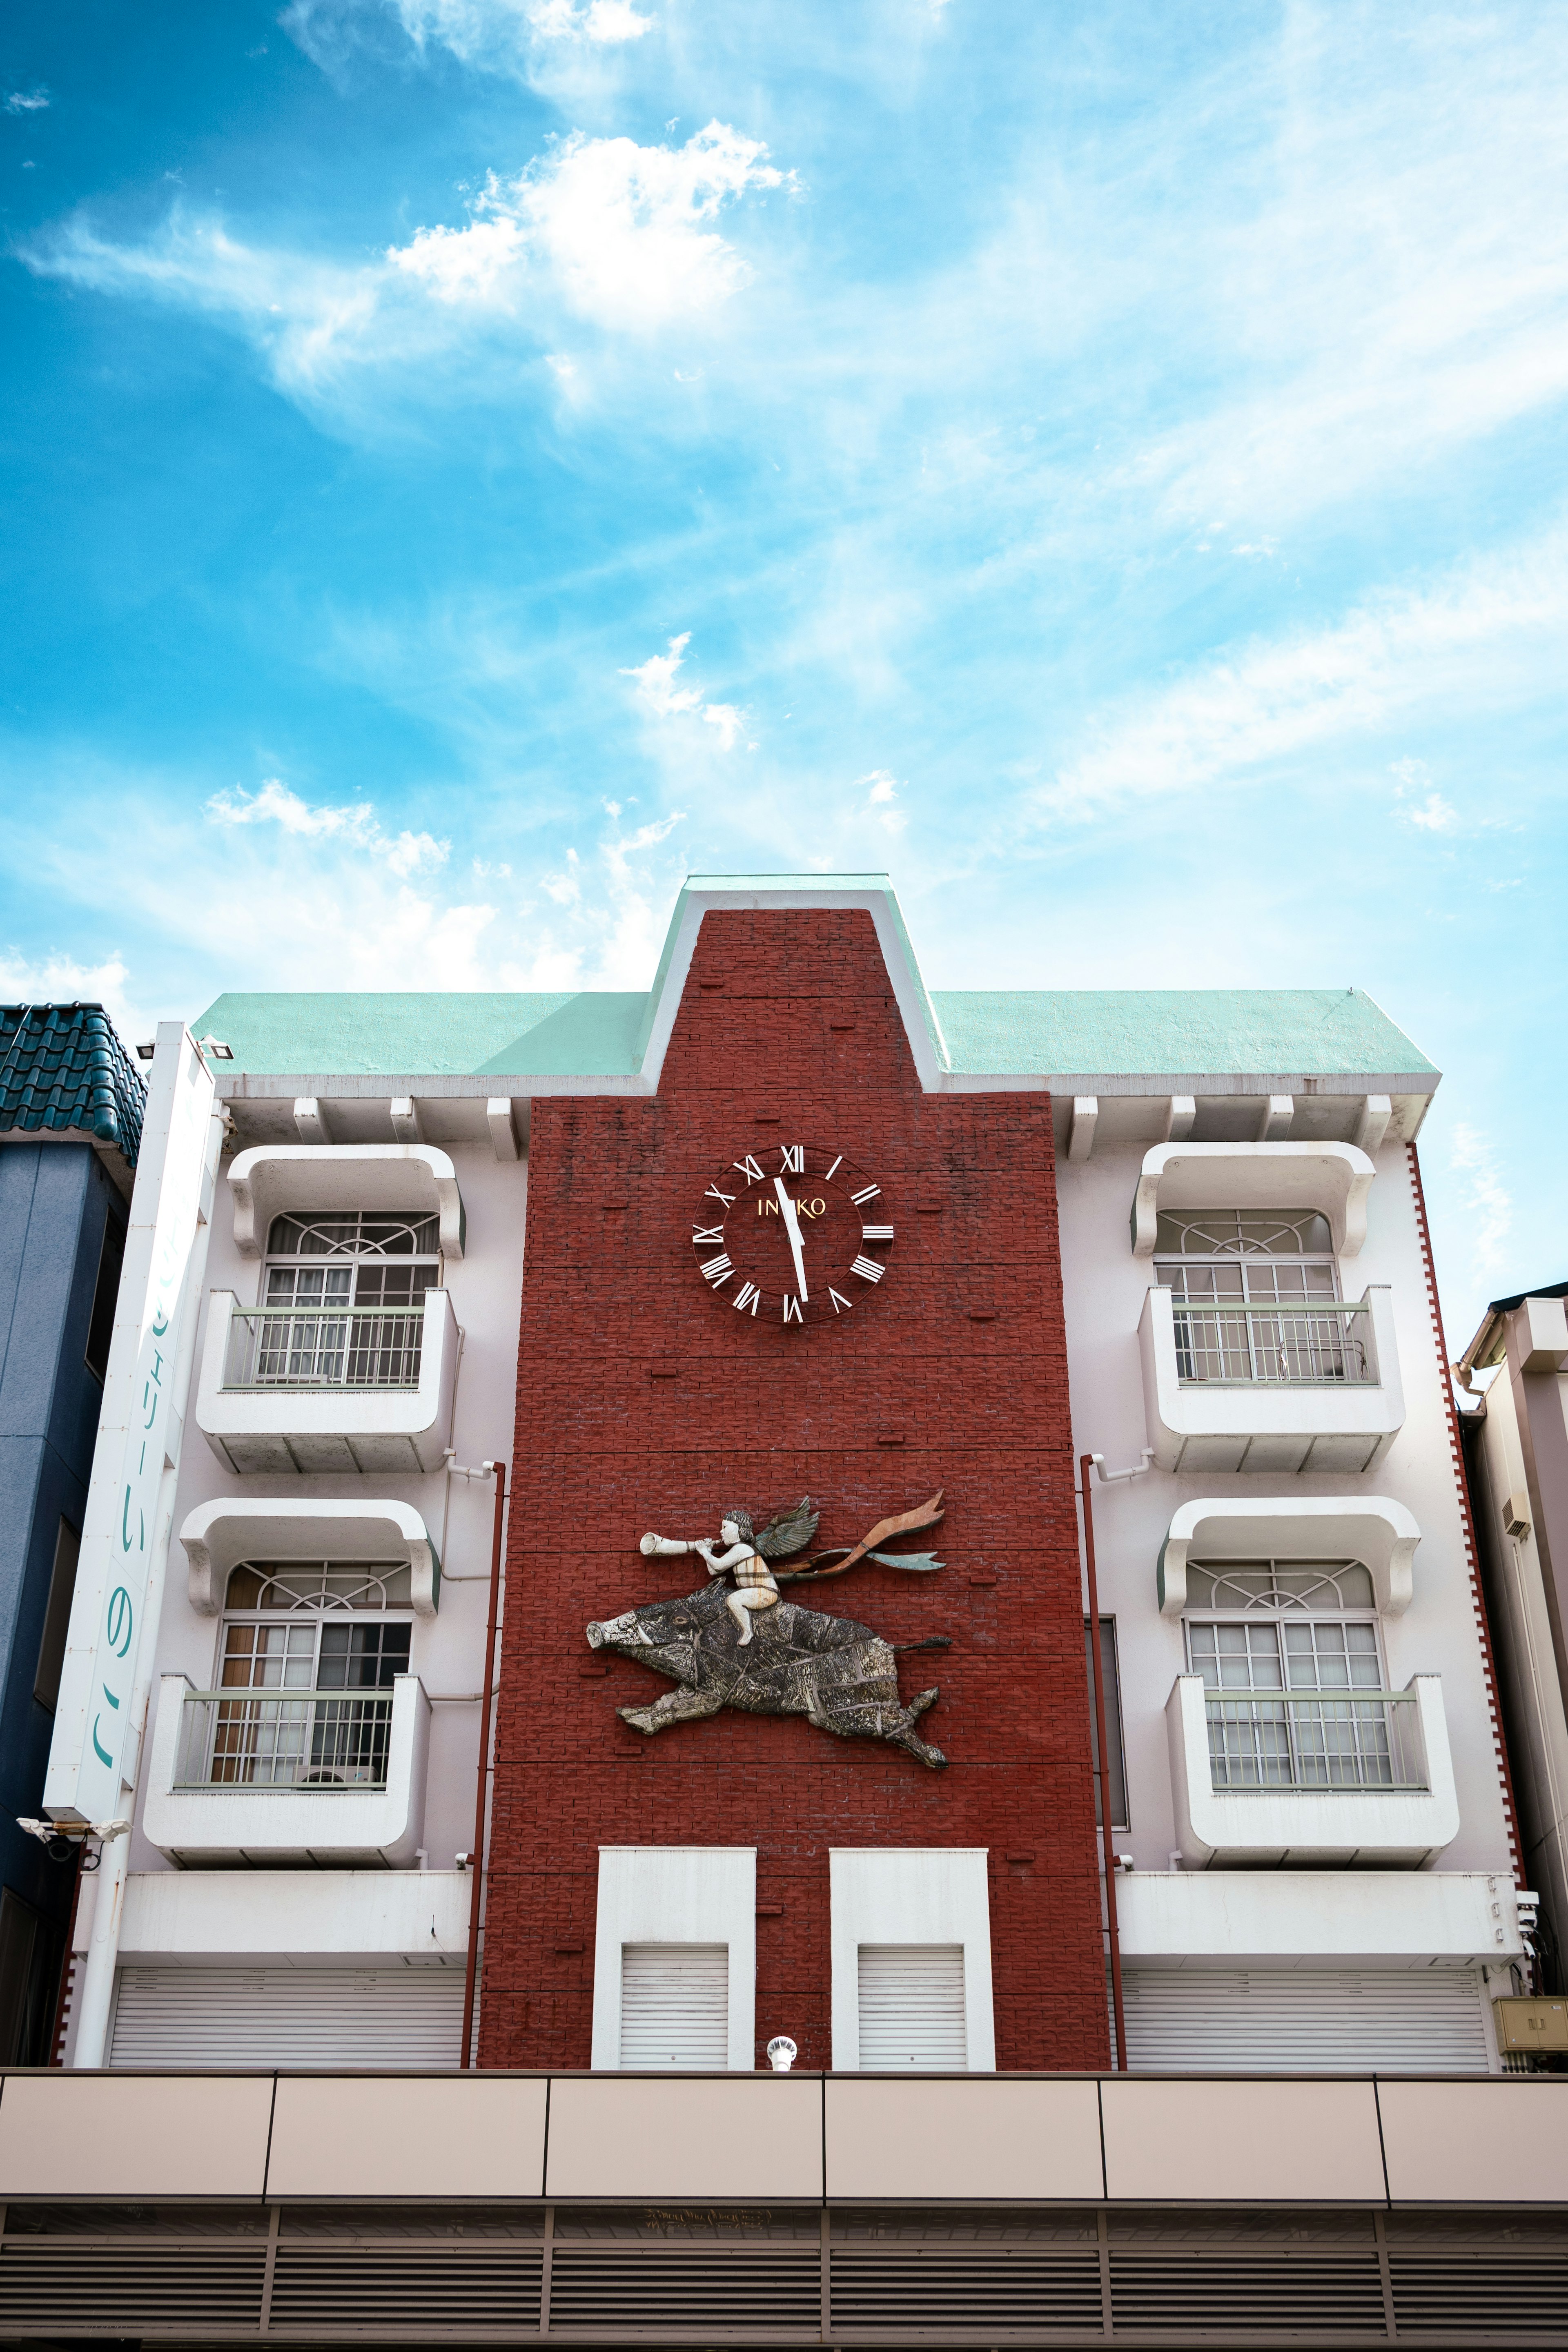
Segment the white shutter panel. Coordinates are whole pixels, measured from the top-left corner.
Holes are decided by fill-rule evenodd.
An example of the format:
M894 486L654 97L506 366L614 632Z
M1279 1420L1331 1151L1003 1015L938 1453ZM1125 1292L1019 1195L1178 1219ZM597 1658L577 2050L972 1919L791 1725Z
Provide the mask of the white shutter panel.
M728 2063L729 1952L726 1944L652 1943L622 1947L620 2063L623 2068L723 2070Z
M967 2067L963 1946L861 1945L858 1950L858 2063L865 2070L909 2069L960 2072Z
M109 2061L110 2066L163 2068L237 2066L395 2069L457 2066L460 2053L464 1975L462 1969L397 1968L374 1969L268 1968L258 1969L178 1968L121 1969L119 1976Z
M1133 2069L1254 2073L1304 2071L1486 2073L1489 2062L1480 1975L1477 1969L1298 1970L1142 1969L1124 1971L1124 2000L1130 2063Z

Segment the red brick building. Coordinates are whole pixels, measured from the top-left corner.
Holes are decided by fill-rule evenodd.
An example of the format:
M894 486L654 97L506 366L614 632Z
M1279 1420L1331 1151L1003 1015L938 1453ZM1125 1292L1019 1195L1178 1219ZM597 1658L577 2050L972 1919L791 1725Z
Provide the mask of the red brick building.
M756 2060L772 2034L791 2035L806 2067L832 2063L829 1850L961 1849L985 1855L996 2064L1003 2069L1099 2068L1109 2057L1049 1094L927 1091L871 911L821 906L706 912L691 949L655 1095L542 1099L534 1109L479 2058L483 2066L584 2066L590 2062L601 1848L756 1848ZM943 1638L952 1647L900 1659L902 1695L941 1688L921 1728L949 1759L939 1771L884 1741L837 1738L800 1717L724 1711L647 1736L616 1716L669 1686L640 1664L588 1648L585 1623L703 1583L702 1563L641 1556L643 1530L714 1536L726 1507L768 1514L808 1493L822 1514L816 1546L846 1546L942 1489L941 1571L913 1577L868 1560L805 1601L907 1645ZM885 1280L840 1276L842 1307L786 1326L774 1290L737 1312L745 1267L710 1288L691 1235L720 1213L706 1188L734 1183L736 1217L772 1215L769 1181L797 1141L877 1184ZM786 1239L777 1220L763 1237L777 1255Z

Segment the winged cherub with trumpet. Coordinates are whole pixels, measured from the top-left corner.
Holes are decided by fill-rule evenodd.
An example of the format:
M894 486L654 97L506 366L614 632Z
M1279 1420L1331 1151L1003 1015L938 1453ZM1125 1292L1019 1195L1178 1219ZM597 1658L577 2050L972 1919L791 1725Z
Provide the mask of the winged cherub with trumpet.
M750 1512L731 1507L722 1517L718 1540L666 1538L649 1531L641 1538L639 1549L645 1557L674 1557L695 1553L703 1559L710 1577L731 1576L734 1584L724 1603L739 1630L739 1646L749 1645L754 1635L753 1615L778 1603L780 1581L820 1580L847 1571L866 1557L890 1567L928 1573L942 1564L931 1553L888 1554L873 1548L895 1536L936 1525L944 1514L941 1489L926 1505L879 1522L857 1546L824 1551L797 1570L774 1571L770 1562L783 1561L805 1549L814 1536L820 1519L808 1496L777 1512L759 1533Z

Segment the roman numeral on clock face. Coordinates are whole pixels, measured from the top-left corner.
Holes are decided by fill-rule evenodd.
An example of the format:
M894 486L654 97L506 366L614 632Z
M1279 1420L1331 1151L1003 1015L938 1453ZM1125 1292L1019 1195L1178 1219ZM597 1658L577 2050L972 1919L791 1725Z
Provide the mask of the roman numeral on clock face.
M717 1287L729 1279L734 1269L728 1254L721 1253L700 1265L700 1271L711 1286Z
M749 1311L754 1318L762 1294L757 1286L748 1281L742 1283L731 1303L738 1311Z
M870 1184L850 1194L850 1200L855 1206L862 1206L868 1202L879 1196L880 1187L875 1184Z
M850 1272L871 1283L879 1282L883 1276L885 1269L881 1263L861 1254L851 1262Z
M782 1174L804 1175L805 1147L801 1144L782 1146Z
M733 1167L746 1177L748 1184L763 1181L763 1172L753 1156L748 1154L743 1160L732 1163Z
M723 1230L721 1226L710 1227L700 1227L694 1230L692 1239L694 1246L709 1246L721 1249L723 1242Z
M706 1190L704 1197L716 1199L726 1209L732 1204L736 1196L726 1195L715 1186L710 1184Z
M801 1300L792 1294L784 1294L783 1300L783 1321L785 1325L805 1323Z

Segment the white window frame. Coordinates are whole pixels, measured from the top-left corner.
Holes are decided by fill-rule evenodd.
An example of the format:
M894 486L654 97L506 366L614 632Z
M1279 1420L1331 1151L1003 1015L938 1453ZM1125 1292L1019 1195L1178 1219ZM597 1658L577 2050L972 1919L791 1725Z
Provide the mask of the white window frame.
M858 1955L862 1944L963 1945L968 2072L995 2072L987 1848L933 1849L830 1849L832 2042L834 2071L859 2072Z
M707 1846L600 1847L596 1924L591 2067L595 2071L620 2071L623 1947L661 1942L728 1946L728 2070L752 2073L755 2066L755 1946L756 1849Z

